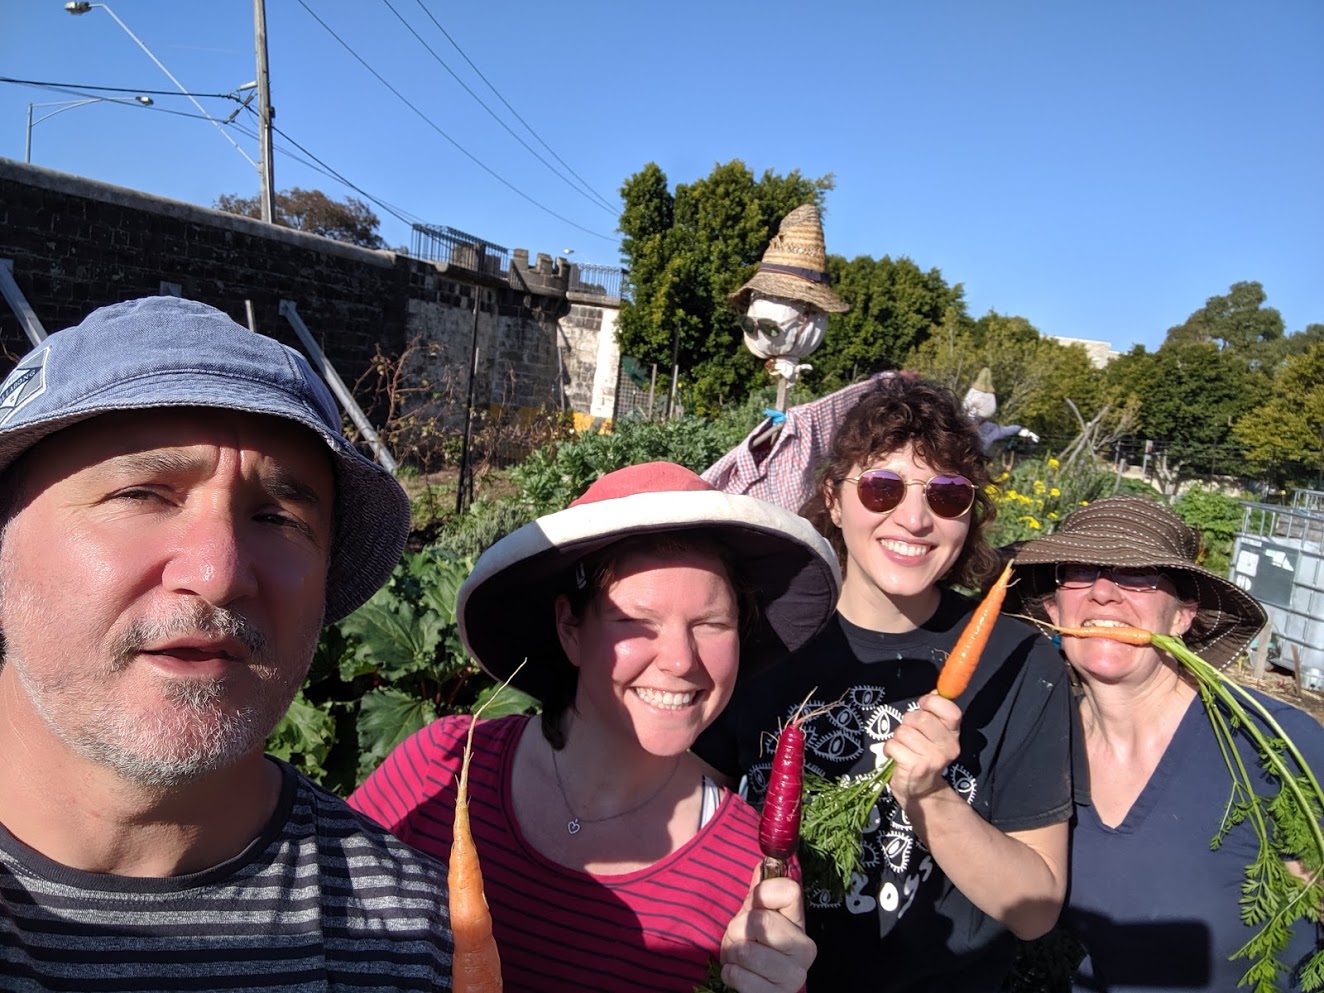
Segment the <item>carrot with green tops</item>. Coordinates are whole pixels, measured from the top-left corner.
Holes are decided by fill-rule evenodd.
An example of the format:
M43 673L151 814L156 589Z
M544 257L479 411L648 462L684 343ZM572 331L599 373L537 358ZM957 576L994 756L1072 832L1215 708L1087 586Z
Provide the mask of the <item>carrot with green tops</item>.
M503 986L499 955L493 932L492 916L483 889L480 862L470 826L467 787L474 731L478 718L475 713L468 731L457 791L448 876L450 922L454 945L452 972L453 993L501 993Z
M801 832L807 872L832 889L849 890L852 875L859 871L863 832L873 809L895 771L895 761L889 757L881 766L864 776L834 782L808 775L808 792L804 807ZM1002 572L972 613L939 673L935 692L947 699L955 699L967 689L999 614L1011 579L1013 562L1008 560Z

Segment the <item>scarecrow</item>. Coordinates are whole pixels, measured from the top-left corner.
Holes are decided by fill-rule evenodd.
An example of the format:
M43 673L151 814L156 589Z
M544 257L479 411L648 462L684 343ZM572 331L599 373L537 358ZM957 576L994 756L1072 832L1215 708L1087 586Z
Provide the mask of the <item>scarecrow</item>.
M754 276L727 298L741 314L739 319L747 349L763 360L777 383L777 412L785 412L788 389L809 366L801 362L822 343L830 313L841 313L850 309L830 288L819 208L806 203L786 215L764 253Z
M994 422L992 418L998 407L989 367L983 367L975 381L964 397L963 408L976 424L985 455L992 456L1000 444L1004 446L1004 454L1009 454L1016 437L1028 438L1032 444L1040 440L1035 433L1019 425L1002 425Z

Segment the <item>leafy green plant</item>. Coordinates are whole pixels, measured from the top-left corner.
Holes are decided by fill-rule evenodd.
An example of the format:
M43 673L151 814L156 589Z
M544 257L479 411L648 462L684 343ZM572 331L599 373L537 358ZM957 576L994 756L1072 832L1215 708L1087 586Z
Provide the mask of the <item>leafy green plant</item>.
M568 440L544 446L509 472L516 491L512 498L535 516L562 509L579 496L598 478L625 466L659 460L673 461L699 472L727 452L729 432L716 431L711 420L695 416L686 416L669 421L623 420L615 424L611 433L585 433Z
M464 651L456 624L456 598L459 587L472 568L473 560L431 545L419 552L406 553L387 584L351 615L324 630L310 673L289 711L270 737L268 748L332 790L346 795L381 762L393 747L440 715L470 711L492 685ZM517 691L507 689L500 704L506 713L534 709L534 701Z
M1203 542L1201 565L1220 575L1227 575L1233 543L1242 521L1242 507L1239 500L1216 491L1190 488L1173 503L1172 509L1202 536Z

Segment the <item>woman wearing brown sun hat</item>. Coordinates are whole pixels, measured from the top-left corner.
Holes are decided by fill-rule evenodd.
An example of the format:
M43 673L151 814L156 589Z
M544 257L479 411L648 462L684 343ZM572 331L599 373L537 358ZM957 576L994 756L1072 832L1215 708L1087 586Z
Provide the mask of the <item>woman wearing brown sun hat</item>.
M1231 958L1257 931L1240 920L1240 901L1245 870L1259 852L1250 823L1235 825L1217 849L1210 848L1226 817L1231 791L1227 761L1193 681L1177 661L1155 648L1067 636L1061 644L1080 686L1080 710L1089 775L1089 801L1079 803L1072 824L1071 876L1064 921L1087 949L1074 981L1076 990L1141 991L1227 991L1236 988L1251 962ZM1244 651L1266 620L1264 610L1243 590L1199 565L1200 538L1177 515L1152 500L1129 496L1102 499L1069 514L1055 534L1026 543L1016 554L1016 575L1006 609L1065 627L1124 625L1176 636L1213 666L1225 667ZM1324 768L1324 729L1300 709L1257 695L1314 768ZM1292 969L1314 950L1313 928L1298 927L1280 961ZM1238 733L1236 749L1267 797L1277 790L1261 772L1254 744Z

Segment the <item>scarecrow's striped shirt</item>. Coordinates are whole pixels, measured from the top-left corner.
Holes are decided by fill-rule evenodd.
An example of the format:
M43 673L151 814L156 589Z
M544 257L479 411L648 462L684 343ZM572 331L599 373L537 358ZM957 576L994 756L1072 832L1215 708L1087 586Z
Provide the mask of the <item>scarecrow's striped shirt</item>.
M220 990L271 993L426 991L450 989L451 944L444 867L404 845L284 764L284 785L273 822L243 853L219 866L188 876L142 879L79 872L48 860L0 827L0 990L20 992L143 993Z

